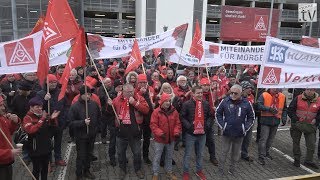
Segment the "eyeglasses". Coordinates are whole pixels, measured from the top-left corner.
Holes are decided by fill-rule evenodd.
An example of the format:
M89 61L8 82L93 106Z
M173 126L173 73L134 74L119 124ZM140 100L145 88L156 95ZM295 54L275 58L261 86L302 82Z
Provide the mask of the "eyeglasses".
M240 93L236 92L230 92L230 95L238 95Z

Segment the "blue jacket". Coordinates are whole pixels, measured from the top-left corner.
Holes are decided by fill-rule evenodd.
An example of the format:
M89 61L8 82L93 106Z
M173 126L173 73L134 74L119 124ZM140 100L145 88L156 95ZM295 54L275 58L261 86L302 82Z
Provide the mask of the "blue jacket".
M236 137L241 137L245 136L246 132L251 128L254 122L254 117L255 117L253 108L251 104L247 99L242 97L239 101L235 102L228 96L221 101L216 110L216 120L221 129L223 129L223 135L227 136Z

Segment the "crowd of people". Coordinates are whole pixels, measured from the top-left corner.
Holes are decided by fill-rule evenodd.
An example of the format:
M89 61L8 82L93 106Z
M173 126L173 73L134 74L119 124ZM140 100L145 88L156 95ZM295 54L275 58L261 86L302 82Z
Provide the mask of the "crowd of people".
M184 149L182 176L184 180L190 179L190 171L192 151L195 152L196 175L202 180L207 179L203 169L203 155L207 146L211 164L218 167L220 176L236 173L236 165L240 158L251 163L253 158L249 151L254 123L257 118L257 131L256 141L258 145L257 162L262 165L266 164L265 158L272 159L271 147L279 125L286 125L288 115L291 120L290 132L293 142L294 166L300 167L300 141L302 133L306 138L307 154L303 164L312 168L319 168L313 159L316 142L316 133L320 120L320 99L316 89L294 89L294 98L287 107L287 98L281 89L256 89L259 66L251 65L228 65L212 68L177 67L161 58L144 57L145 73L142 67L125 74L126 62L121 59L99 60L94 64L87 62L87 68L79 67L71 71L65 96L60 101L58 98L61 88L59 80L64 70L64 65L51 67L46 84L40 86L35 72L1 75L0 118L0 129L10 141L15 131L17 135L26 134L25 138L17 138L19 143L24 143L23 148L12 148L1 133L0 136L0 177L12 180L12 165L16 156L21 154L25 162L33 165L33 174L36 179L46 180L53 164L66 167L67 163L63 160L61 149L62 139L66 138L70 142L75 142L77 155L76 162L76 179L95 179L95 175L90 170L91 162L98 159L94 154L94 144L99 134L103 145L108 143L108 154L110 166L119 166L121 180L126 177L128 162L126 151L129 144L132 153L134 170L138 178L144 179L143 163L152 166L154 180L159 179L160 166L164 166L167 178L173 180L178 179L173 170L175 150ZM221 157L216 156L214 133L221 135L222 142ZM149 151L151 138L154 142L154 157L150 156ZM227 168L226 162L229 156L231 160ZM219 130L215 132L215 122ZM320 148L317 155L320 156Z

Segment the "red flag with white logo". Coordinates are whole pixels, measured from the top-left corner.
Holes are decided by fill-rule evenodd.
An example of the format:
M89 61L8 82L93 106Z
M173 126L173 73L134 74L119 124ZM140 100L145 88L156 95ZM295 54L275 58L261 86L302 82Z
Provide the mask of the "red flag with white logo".
M137 40L135 39L131 53L130 60L129 58L128 63L125 73L126 74L133 70L137 68L143 63L143 59L142 59L140 50L138 44Z
M199 63L200 62L204 52L203 46L201 33L200 26L198 20L196 20L196 25L194 34L191 46L189 52L190 54L199 59Z
M79 66L85 66L86 60L86 56L85 39L84 32L83 28L81 28L77 36L74 40L74 43L72 47L71 53L69 57L63 73L59 81L62 84L61 91L58 97L58 100L61 100L65 95L71 70Z
M43 38L44 38L39 61L37 74L40 84L42 85L48 73L49 69L49 61L48 57L49 51L48 53L50 47L61 42L68 40L76 36L78 32L79 28L72 11L69 5L67 0L50 0L49 2L43 29Z

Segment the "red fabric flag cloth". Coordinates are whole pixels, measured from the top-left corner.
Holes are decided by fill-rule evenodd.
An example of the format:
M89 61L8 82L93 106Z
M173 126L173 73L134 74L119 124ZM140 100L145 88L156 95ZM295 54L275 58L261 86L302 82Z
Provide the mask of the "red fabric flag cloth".
M303 36L300 43L303 45L313 47L319 48L320 43L318 39L318 38L309 37L307 36Z
M40 16L40 17L32 30L29 34L30 35L42 30L43 30L45 18L44 16Z
M154 56L157 57L159 56L161 52L161 48L154 48L153 51Z
M54 45L67 40L73 38L78 34L79 28L75 18L67 0L49 0L48 7L44 23L43 30L43 41L44 41L41 52L42 56L43 55L47 57L40 58L38 68L37 74L40 84L43 84L44 80L48 73L49 69L49 64L48 60L49 48Z
M190 54L199 59L199 63L200 62L204 52L202 40L202 37L200 27L198 20L196 20L196 25L194 34L191 46L189 52Z
M81 28L74 42L75 42L72 47L72 49L71 53L69 57L63 73L59 81L60 81L60 84L62 84L61 91L58 97L58 100L61 100L65 95L65 94L67 87L70 74L70 72L72 69L77 67L80 66L84 67L86 62L86 54L85 41L84 30L85 29Z
M126 74L133 70L137 68L143 63L143 59L142 59L140 50L138 44L137 40L135 39L131 53L130 59L129 59L127 67L125 73Z

